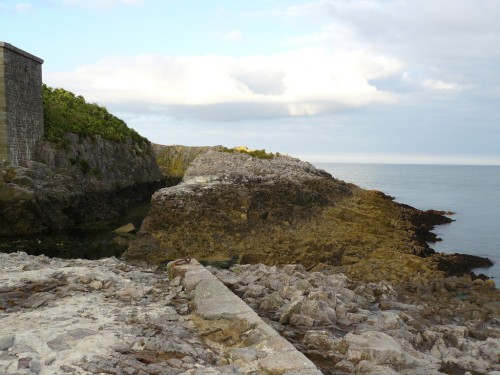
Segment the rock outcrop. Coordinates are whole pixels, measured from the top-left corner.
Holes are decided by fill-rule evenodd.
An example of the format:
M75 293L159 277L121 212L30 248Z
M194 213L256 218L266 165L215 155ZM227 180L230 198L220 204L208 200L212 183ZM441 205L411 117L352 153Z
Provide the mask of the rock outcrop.
M74 134L66 134L65 147L43 140L37 142L35 159L23 166L15 167L7 165L0 165L0 236L25 235L62 230L73 224L118 216L126 205L146 199L158 188L164 185L163 177L156 163L155 156L152 146L145 142L134 142L129 139L124 142L116 142L103 139L99 136L91 137L80 137Z
M222 146L193 146L171 145L167 146L155 144L153 145L157 158L157 162L163 174L167 180L167 185L175 185L181 181L185 172L191 163L199 156L211 150L219 150L223 148Z
M124 256L129 260L157 263L187 255L209 261L229 261L245 263L285 264L292 262L301 263L308 269L335 269L359 280L374 281L385 279L391 281L426 280L444 276L427 243L432 238L429 234L434 225L452 221L443 212L418 210L406 205L395 203L391 198L378 191L368 191L336 179L308 163L286 156L277 156L267 161L244 154L210 151L195 159L186 172L182 184L160 190L153 195L150 213L143 223L138 240L131 244Z

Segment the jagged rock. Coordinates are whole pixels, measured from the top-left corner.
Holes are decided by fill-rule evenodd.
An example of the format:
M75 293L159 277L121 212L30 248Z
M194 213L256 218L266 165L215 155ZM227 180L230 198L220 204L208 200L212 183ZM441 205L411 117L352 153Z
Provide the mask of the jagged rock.
M291 317L295 314L299 314L301 310L302 306L302 302L297 300L288 303L281 308L279 312L280 317L279 318L279 323L283 324L288 323Z
M277 292L273 292L262 299L259 306L262 309L269 312L275 312L279 310L283 305L285 302L281 297L279 293Z
M301 313L314 319L314 325L318 326L327 325L334 323L336 319L336 315L335 310L330 307L327 303L323 301L309 300L304 300L301 305Z

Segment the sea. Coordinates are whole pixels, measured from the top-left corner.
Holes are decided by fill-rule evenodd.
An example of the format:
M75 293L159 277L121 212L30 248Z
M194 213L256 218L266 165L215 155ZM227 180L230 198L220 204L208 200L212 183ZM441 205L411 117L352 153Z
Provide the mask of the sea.
M454 221L449 224L436 226L434 232L443 240L429 245L438 252L471 254L487 257L494 262L494 266L486 269L475 269L475 273L482 273L494 279L498 287L500 287L500 166L450 165L361 164L353 163L314 163L315 166L328 172L334 177L367 189L375 189L394 197L397 202L404 203L422 210L432 209L454 212L450 216Z

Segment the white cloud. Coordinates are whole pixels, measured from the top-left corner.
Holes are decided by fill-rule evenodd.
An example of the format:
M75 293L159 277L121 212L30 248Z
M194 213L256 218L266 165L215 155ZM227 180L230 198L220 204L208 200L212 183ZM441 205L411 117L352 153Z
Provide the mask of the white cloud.
M327 53L318 49L302 49L285 53L267 56L258 55L241 58L213 55L179 57L144 55L131 58L120 57L110 58L96 64L83 66L72 72L45 72L45 80L51 85L62 86L95 101L106 103L134 102L165 109L177 110L183 106L182 114L189 115L186 111L190 110L213 118L216 111L228 111L230 105L235 117L260 117L264 111L269 116L297 116L327 113L347 108L366 106L375 103L396 101L395 96L390 93L377 90L369 81L400 73L400 64L397 60L371 55L361 51L334 53ZM193 106L200 107L194 111Z
M31 10L32 9L32 5L28 3L16 3L12 5L6 5L2 3L0 3L0 11L13 11L19 13L25 13Z
M32 9L32 5L28 3L19 3L14 5L14 8L16 12L23 13L31 10Z
M228 32L223 35L223 39L230 41L236 41L241 40L243 35L242 34L240 30L236 30L236 29Z
M115 6L124 5L134 5L143 3L144 0L56 0L65 6L78 7L93 9L107 9Z
M317 32L295 38L290 41L293 45L314 45L327 50L350 49L360 49L395 58L401 62L420 83L428 77L438 77L443 82L458 82L456 86L434 82L427 82L427 87L442 90L455 90L461 86L475 85L476 80L491 82L491 68L478 70L478 66L500 59L500 21L500 0L464 0L451 2L443 0L420 0L416 2L401 0L319 0L289 7L282 14L292 18L304 17L306 21L316 20L321 29Z
M426 79L428 80L424 80L423 85L424 87L432 90L443 91L456 91L461 89L462 88L459 84L453 83L446 83L442 81L430 79Z

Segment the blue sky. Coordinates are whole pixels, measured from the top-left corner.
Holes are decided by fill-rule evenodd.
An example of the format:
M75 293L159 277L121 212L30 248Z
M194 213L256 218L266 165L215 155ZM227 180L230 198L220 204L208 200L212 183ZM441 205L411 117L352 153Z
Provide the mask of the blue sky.
M103 105L153 142L165 144L246 146L289 154L311 161L420 163L500 164L500 0L284 0L223 1L207 0L0 0L0 39L43 58L44 83L65 88Z

